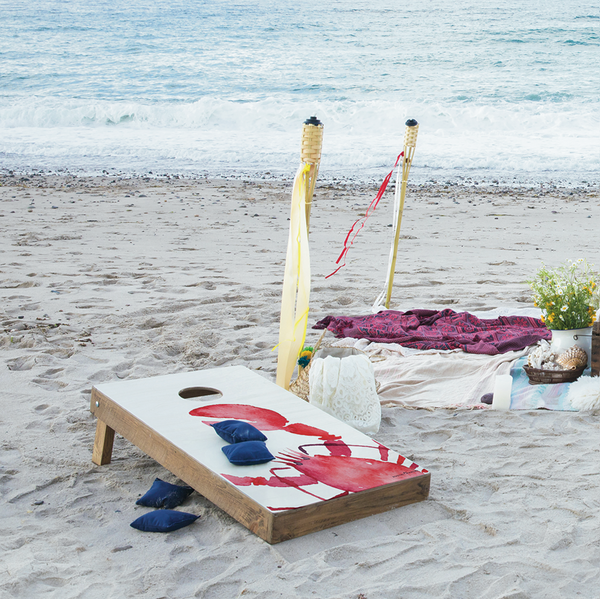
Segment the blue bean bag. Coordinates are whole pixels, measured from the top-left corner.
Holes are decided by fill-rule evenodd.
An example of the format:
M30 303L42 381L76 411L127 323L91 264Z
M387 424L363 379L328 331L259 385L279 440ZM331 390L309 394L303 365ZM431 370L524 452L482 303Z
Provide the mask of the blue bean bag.
M230 462L236 465L252 465L264 463L275 459L273 455L268 450L264 442L258 441L246 441L222 447L222 450Z
M226 420L212 425L215 431L220 437L229 443L234 444L247 441L266 441L267 437L262 432L252 425L246 422L237 420Z
M148 507L171 509L179 505L193 492L193 488L188 486L180 486L168 483L158 478L156 478L152 486L141 498L136 501L137 505Z
M199 518L199 516L183 512L171 510L163 509L144 514L129 525L138 530L146 532L170 532L184 527L189 525Z

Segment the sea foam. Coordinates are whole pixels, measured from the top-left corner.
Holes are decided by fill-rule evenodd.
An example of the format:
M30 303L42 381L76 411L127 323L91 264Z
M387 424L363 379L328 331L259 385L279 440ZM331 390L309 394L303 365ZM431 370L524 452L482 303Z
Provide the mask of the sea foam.
M596 57L598 17L587 5L550 0L542 6L525 6L513 0L500 7L491 0L482 0L476 8L461 0L451 6L436 0L426 7L399 7L391 0L324 5L311 0L301 10L288 0L249 4L228 0L207 4L179 0L162 9L144 0L97 2L57 10L52 0L42 0L34 6L6 7L0 27L0 48L4 69L0 91L0 159L8 169L61 168L91 172L113 169L137 173L159 170L163 172L292 176L298 162L302 121L315 114L325 125L321 175L330 178L341 176L365 181L378 178L393 164L402 147L405 120L416 118L421 126L411 176L414 181L447 180L560 181L579 185L596 178L600 132L600 76Z

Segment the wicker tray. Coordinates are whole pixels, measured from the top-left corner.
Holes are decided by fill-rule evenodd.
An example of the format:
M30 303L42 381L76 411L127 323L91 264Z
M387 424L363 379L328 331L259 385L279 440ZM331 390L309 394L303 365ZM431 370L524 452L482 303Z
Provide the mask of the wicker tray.
M529 378L529 382L531 385L544 384L552 384L570 382L577 380L585 370L585 366L574 370L552 370L538 369L527 366L523 366L524 370Z

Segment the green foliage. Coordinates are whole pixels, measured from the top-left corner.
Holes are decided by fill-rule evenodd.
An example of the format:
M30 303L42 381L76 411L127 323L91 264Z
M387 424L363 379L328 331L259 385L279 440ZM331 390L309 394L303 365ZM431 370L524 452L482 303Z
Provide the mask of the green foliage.
M554 330L562 330L584 328L592 325L596 317L596 312L600 304L600 298L595 280L598 279L598 274L594 272L584 259L580 259L575 262L568 260L567 263L551 270L543 265L534 278L528 282L532 289L534 304L542 310L542 319L548 328Z

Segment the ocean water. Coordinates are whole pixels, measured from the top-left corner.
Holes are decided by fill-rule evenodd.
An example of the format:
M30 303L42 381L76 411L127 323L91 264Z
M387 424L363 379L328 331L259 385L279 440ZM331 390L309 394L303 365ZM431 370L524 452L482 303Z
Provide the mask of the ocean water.
M391 0L341 0L292 2L288 0L173 0L166 2L143 0L41 0L34 2L0 0L0 169L51 171L198 174L267 177L293 176L298 164L302 121L315 114L325 125L321 178L382 179L401 150L405 119L416 118L421 126L410 180L585 184L597 182L600 159L600 5L582 0L515 1L465 0L398 3Z

